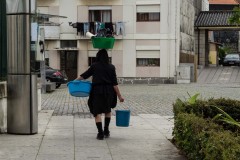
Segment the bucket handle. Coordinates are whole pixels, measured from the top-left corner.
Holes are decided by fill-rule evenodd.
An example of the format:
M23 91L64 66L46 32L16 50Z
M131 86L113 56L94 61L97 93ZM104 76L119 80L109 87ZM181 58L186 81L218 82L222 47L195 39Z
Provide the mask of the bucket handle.
M131 111L131 107L130 106L126 107L129 108L127 109ZM116 107L117 109L117 105L115 108L112 109L116 111L117 110ZM124 99L124 102L121 103L123 103L127 101ZM119 103L120 103L120 102L119 101Z

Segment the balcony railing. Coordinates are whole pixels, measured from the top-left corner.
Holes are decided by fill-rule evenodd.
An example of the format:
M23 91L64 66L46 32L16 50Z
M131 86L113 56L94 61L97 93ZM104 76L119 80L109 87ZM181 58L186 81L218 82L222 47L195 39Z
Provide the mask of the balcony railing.
M58 25L51 25L43 24L45 25L41 25L39 26L40 30L42 28L44 28L45 38L46 39L60 39L60 26Z

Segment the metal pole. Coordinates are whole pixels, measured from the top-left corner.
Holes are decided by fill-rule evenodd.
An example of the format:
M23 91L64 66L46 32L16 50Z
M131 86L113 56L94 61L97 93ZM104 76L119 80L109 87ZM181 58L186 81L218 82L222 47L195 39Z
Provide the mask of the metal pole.
M35 58L36 50L34 49L34 45L37 40L36 35L37 37L36 30L33 32L36 25L31 23L33 16L35 12L36 5L35 0L8 0L6 4L7 12L7 25L9 26L7 29L7 59L8 63L7 84L7 92L8 96L7 101L7 132L13 134L33 134L37 133L38 129L38 118L37 95L37 76L34 72L35 68L34 64L35 62Z
M5 0L1 0L0 3L0 34L0 81L3 80L5 81L6 80L7 72L7 50L6 45L7 47L6 40L7 42L6 27L6 2Z

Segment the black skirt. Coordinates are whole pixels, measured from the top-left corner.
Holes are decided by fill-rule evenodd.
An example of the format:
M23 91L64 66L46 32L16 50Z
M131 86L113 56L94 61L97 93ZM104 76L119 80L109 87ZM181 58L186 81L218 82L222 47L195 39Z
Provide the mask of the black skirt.
M115 108L117 104L117 96L115 91L114 90L112 85L102 85L94 86L93 84L88 101L88 105L91 113L96 117L98 114L107 113L111 112L111 108Z

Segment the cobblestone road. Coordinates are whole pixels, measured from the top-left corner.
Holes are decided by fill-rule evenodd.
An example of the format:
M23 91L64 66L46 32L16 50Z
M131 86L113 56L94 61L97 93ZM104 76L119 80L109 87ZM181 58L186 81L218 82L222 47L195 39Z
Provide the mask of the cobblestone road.
M201 84L163 84L161 85L120 85L119 87L125 100L125 103L118 103L117 109L125 109L131 106L131 111L132 115L143 114L158 114L164 116L173 116L172 105L177 98L184 99L189 97L188 94L193 95L200 92L201 98L207 99L212 97L217 98L222 97L236 99L240 100L240 84ZM55 110L53 115L57 116L66 115L73 115L76 117L84 118L91 117L87 104L87 98L78 98L70 96L67 89L66 84L57 89L53 93L42 94L42 109L47 110Z

